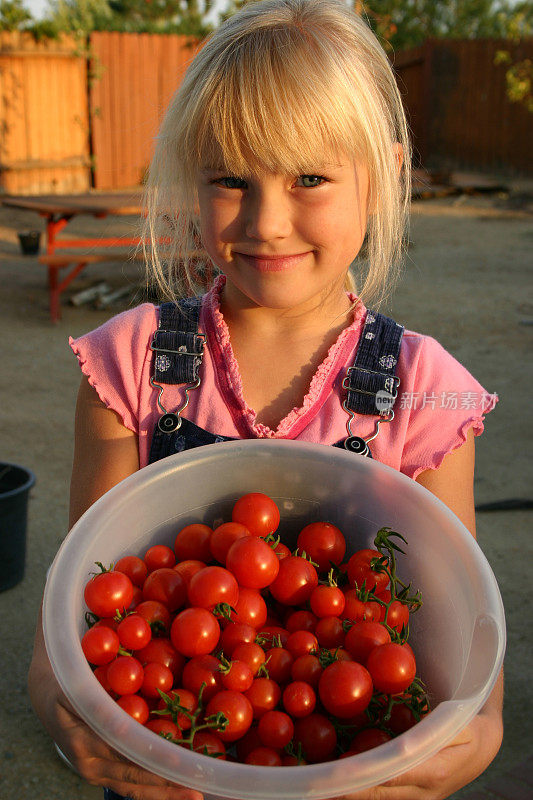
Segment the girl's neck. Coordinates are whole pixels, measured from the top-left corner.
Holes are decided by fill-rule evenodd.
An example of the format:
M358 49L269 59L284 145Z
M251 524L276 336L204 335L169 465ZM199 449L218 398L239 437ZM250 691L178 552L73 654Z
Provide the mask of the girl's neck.
M353 302L343 289L335 298L330 294L327 301L320 305L314 304L305 309L271 309L254 306L247 302L235 303L231 292L225 292L225 286L220 298L220 307L229 331L232 350L239 369L245 402L256 411L256 422L264 424L274 431L293 408L301 407L313 377L340 334L353 321Z
M306 303L296 307L270 308L259 306L233 287L230 283L226 283L220 294L220 308L232 337L234 331L246 332L254 338L305 340L311 342L330 338L332 333L336 337L343 328L351 323L353 311L353 303L342 286L334 288L322 298L313 298Z

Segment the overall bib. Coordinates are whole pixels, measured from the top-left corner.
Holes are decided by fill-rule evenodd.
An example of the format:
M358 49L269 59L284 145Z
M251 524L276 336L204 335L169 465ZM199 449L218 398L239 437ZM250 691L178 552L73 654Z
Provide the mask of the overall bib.
M150 463L185 450L232 439L203 429L179 415L187 405L189 389L197 388L201 382L200 369L206 337L198 332L201 298L187 298L175 303L161 304L159 326L150 345L154 355L151 385L159 391L158 404L162 413L153 432L149 459ZM347 413L347 437L332 446L344 448L355 454L371 457L369 442L377 436L380 422L391 421L394 415L393 406L396 399L399 379L395 374L404 328L393 320L377 312L368 310L354 361L343 381L346 394L343 407ZM373 415L378 417L375 433L366 440L353 434L351 424L355 414ZM162 402L164 385L185 385L185 402L177 411L167 411ZM104 800L128 800L109 789L104 789Z

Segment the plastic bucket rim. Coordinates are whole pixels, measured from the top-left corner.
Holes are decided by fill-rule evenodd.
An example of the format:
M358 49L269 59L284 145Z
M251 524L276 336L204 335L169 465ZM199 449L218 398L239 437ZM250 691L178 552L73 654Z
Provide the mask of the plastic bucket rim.
M25 482L16 488L5 491L3 491L0 484L0 500L9 498L16 495L29 491L36 482L36 476L32 470L16 463L10 462L0 462L0 474L4 468L7 467L18 469L25 473L27 477Z

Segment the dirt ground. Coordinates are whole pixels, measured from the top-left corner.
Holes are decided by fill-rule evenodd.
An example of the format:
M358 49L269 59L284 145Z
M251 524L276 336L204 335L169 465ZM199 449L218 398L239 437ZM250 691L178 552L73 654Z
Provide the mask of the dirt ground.
M47 568L67 530L67 495L72 453L74 399L81 374L67 344L68 335L77 336L103 322L124 306L98 311L89 306L73 307L64 295L62 323L52 327L48 318L45 270L34 258L21 256L16 231L44 227L37 215L18 212L0 208L0 333L2 345L1 418L1 460L22 464L34 471L37 480L30 497L25 579L17 586L0 594L2 627L0 672L2 681L0 768L0 796L6 800L97 800L102 791L84 783L59 760L48 737L30 708L25 684L35 623ZM477 440L476 502L532 497L531 440L528 399L531 388L531 341L533 330L533 298L530 293L533 239L533 182L507 181L511 194L452 197L415 202L405 276L391 304L383 309L410 328L434 336L468 368L488 390L498 392L501 401L487 419L485 434ZM457 799L525 798L531 790L533 759L531 748L531 656L522 610L531 606L531 510L478 513L478 537L500 584L508 622L504 745L494 764L472 785L453 796ZM113 287L136 282L139 267L122 267L94 265L72 285L72 293L105 278ZM136 223L134 219L91 220L81 218L71 224L69 232L104 235L130 234Z

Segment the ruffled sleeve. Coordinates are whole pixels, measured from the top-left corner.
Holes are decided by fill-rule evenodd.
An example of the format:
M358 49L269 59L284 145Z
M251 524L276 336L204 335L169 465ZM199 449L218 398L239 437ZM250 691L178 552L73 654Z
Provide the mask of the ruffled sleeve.
M94 330L76 339L69 337L69 343L78 360L82 371L105 405L117 413L125 427L139 434L140 402L140 392L144 385L149 364L151 334L157 326L156 309L151 303L142 305L119 314Z
M401 412L409 414L401 462L401 471L415 479L423 470L438 468L446 455L466 442L467 431L471 428L476 436L483 432L485 415L493 409L498 401L498 396L489 392L449 353L434 338L414 335L419 339L416 348L414 380L405 392L400 390L398 400ZM406 331L406 343L409 347L409 335Z

